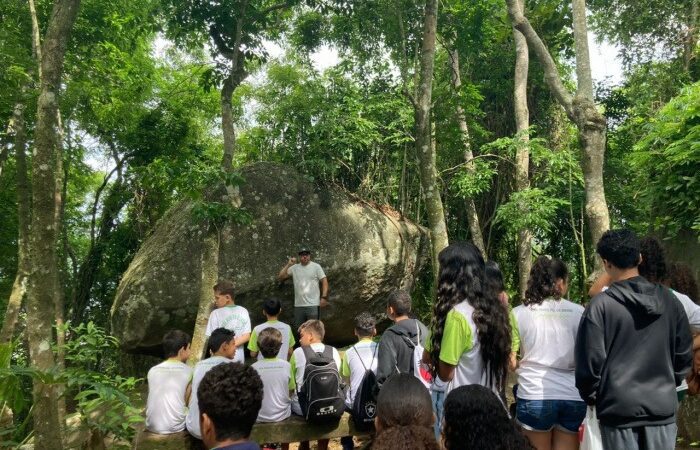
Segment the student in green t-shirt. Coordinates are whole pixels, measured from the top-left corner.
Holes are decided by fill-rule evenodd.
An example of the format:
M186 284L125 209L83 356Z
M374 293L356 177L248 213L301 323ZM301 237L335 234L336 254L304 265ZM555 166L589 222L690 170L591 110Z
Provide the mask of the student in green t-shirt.
M433 309L432 335L426 349L435 370L441 380L449 382L445 393L460 386L470 384L481 384L499 393L505 386L511 352L511 327L507 309L502 304L493 290L485 288L484 277L485 263L480 251L472 243L455 243L442 250L438 257L439 269L437 299Z
M264 359L263 355L259 352L258 342L258 337L263 330L267 328L272 328L276 329L281 333L282 339L277 358L287 361L291 356L296 342L292 332L291 327L287 324L278 320L281 310L281 301L276 298L268 298L263 303L263 313L267 320L253 328L248 345L251 357L255 358L259 361Z

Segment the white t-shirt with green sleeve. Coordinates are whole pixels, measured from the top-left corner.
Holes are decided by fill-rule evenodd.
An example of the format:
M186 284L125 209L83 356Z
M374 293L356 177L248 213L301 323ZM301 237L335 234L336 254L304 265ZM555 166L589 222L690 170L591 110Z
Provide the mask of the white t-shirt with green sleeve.
M346 350L342 358L340 373L341 376L350 379L350 388L346 393L346 397L345 402L348 408L352 408L355 396L363 380L366 370L371 370L376 374L378 362L377 355L378 344L369 338L361 340L356 344Z
M327 277L320 265L311 260L306 266L299 263L293 265L287 269L287 274L293 278L295 300L294 307L320 306L320 289L319 284L322 279Z
M474 308L465 300L453 307L446 317L439 358L445 363L456 366L453 379L447 385L445 389L446 394L457 387L470 384L478 384L486 386L488 376L483 365L483 360L481 356L477 328L473 320ZM520 337L512 309L509 313L509 321L511 325L511 351L516 353L520 345ZM432 342L429 336L426 343L426 350L430 351L432 347ZM494 385L492 389L498 394Z
M249 314L246 308L238 305L228 305L223 307L218 308L211 312L207 325L205 334L208 338L214 330L218 328L225 328L234 331L236 338L244 334L251 332L251 323ZM243 348L239 348L236 352L233 361L243 363L245 358Z
M196 438L201 439L200 420L200 412L198 404L197 390L205 374L214 367L226 363L231 363L233 360L219 356L213 356L197 363L194 369L194 374L192 378L192 389L186 421L187 431Z
M484 370L476 328L472 318L474 309L466 300L454 306L447 315L441 345L440 360L448 364L456 366L453 379L448 384L445 390L446 395L453 389L464 385L475 384L486 385L487 378Z
M186 389L192 378L192 368L179 360L169 359L151 368L147 374L148 386L148 394L146 412L146 427L148 431L159 434L171 434L185 430L185 419L187 412L187 407L185 403L185 395Z
M537 305L520 305L513 310L521 338L521 357L518 369L518 397L527 400L567 400L582 401L575 384L574 346L579 324L584 310L582 306L564 299L547 299Z
M291 414L291 402L290 391L295 391L295 380L292 374L290 363L284 359L276 358L267 358L256 362L251 365L258 373L263 383L264 393L262 405L257 418L257 422L278 422L288 418Z
M288 358L290 348L293 348L296 342L290 326L283 322L276 320L272 320L258 325L253 328L247 348L252 352L258 352L257 359L259 361L265 359L259 351L257 340L260 333L263 330L270 327L278 330L282 335L282 344L277 357L286 361Z

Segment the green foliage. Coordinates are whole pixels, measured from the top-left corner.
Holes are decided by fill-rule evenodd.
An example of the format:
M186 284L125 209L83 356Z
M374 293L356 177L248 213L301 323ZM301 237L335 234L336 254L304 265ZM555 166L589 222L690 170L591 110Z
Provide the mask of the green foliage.
M654 229L663 229L670 236L674 236L681 230L694 230L700 236L700 159L700 81L684 89L680 95L670 101L645 128L646 133L634 148L631 161L639 176L637 183L640 189L640 196L650 208Z
M16 365L11 364L13 345L0 345L0 406L9 406L16 415L23 412L27 405L24 389L21 383L23 378L37 379L49 384L60 384L66 386L66 392L70 392L83 425L105 434L110 434L119 439L129 441L133 436L134 430L133 425L143 421L140 409L133 405L130 396L135 391L138 380L132 377L124 377L118 374L118 366L108 358L118 352L118 342L103 329L90 322L76 326L68 324L56 331L66 333L68 338L64 347L66 368L62 370L55 368L48 372L41 372L23 363ZM24 436L13 436L20 439Z
M492 185L493 178L497 173L497 167L494 161L485 159L477 159L473 161L473 170L468 170L464 166L452 180L452 185L457 194L464 198L474 198L486 192Z
M558 210L569 203L565 200L554 197L544 189L538 188L529 188L512 193L508 202L499 207L496 216L496 220L504 226L513 234L522 229L536 230L539 233L547 234L553 227L553 219Z

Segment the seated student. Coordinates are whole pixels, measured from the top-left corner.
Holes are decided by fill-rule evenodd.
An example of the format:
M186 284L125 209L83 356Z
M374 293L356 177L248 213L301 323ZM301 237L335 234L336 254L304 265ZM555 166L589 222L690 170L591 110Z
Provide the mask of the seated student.
M325 335L325 328L323 322L319 320L308 320L301 325L298 330L301 347L294 350L290 361L292 373L295 378L295 382L297 389L292 398L292 412L296 415L303 415L298 396L298 391L303 385L306 362L306 358L303 347L308 345L315 353L323 353L326 347L323 343L323 339ZM341 359L337 349L331 347L333 358L338 369L341 367ZM318 440L318 450L326 450L328 447L328 439ZM304 441L300 443L299 450L309 449L309 441Z
M146 429L151 432L159 434L170 434L180 432L185 429L186 404L189 384L192 374L192 370L186 363L190 353L190 344L191 340L188 334L178 330L172 330L163 337L163 349L166 360L150 369L147 376L149 390L148 394L146 412Z
M444 404L442 443L445 450L472 450L491 449L528 450L533 449L526 437L520 433L516 426L510 419L500 400L492 390L481 385L473 384L456 388L449 393Z
M279 422L291 416L291 400L290 395L295 389L295 380L292 375L290 363L278 357L279 351L283 341L283 337L279 330L270 327L261 331L257 338L257 345L264 359L256 362L252 366L258 373L263 381L264 391L263 403L257 421L262 422Z
M377 368L377 352L378 344L371 339L376 335L376 322L373 316L367 312L362 312L355 317L354 324L354 334L358 339L358 343L348 349L343 355L340 372L341 376L350 380L350 388L346 393L346 406L348 410L352 411L355 397L363 382L366 373L369 369L376 374ZM346 436L341 438L341 444L344 450L354 449L354 444L352 436Z
M213 330L222 327L234 331L236 338L236 347L240 348L236 353L234 361L244 363L244 346L249 340L251 332L251 324L249 314L246 308L235 304L234 295L234 286L233 282L226 280L221 280L215 284L213 288L216 308L211 313L206 327L205 336L210 337Z
M262 330L270 327L280 331L282 338L281 344L277 358L287 360L290 358L296 342L292 332L291 327L287 324L278 320L278 317L281 312L281 303L279 299L275 298L268 298L263 303L263 312L267 319L265 323L260 324L253 328L248 345L251 357L263 360L263 355L259 353L258 342L258 336Z
M255 362L251 365L258 373L263 381L264 393L262 406L256 422L277 422L287 419L291 414L291 395L295 389L295 380L292 375L290 362L278 357L283 341L282 333L277 329L269 327L260 331L257 340L256 345L264 359ZM282 443L282 449L288 449L289 443Z
M209 344L208 353L212 356L197 363L194 369L194 373L192 379L192 393L189 403L189 409L186 420L187 431L194 437L198 439L202 439L199 420L199 408L197 391L201 381L207 372L218 365L231 362L236 352L235 337L234 332L225 328L217 328L212 333L209 339Z
M217 366L208 371L202 379L197 391L200 413L200 428L202 432L202 438L207 449L228 450L259 450L260 446L249 440L249 437L261 406L263 395L263 387L261 379L253 368L239 363L225 363Z
M391 376L383 385L379 393L377 401L377 412L375 420L377 435L372 444L371 449L435 449L439 448L434 436L433 429L434 417L430 394L421 381L411 374L400 373ZM414 442L414 444L399 445L400 442ZM391 445L394 440L395 444Z

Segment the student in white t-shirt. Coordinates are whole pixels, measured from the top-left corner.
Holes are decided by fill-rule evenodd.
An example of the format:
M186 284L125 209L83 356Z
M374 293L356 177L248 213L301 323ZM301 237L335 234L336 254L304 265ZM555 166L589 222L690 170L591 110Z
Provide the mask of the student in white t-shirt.
M575 383L574 346L579 324L584 308L563 298L568 289L568 269L560 259L541 256L533 263L523 304L513 310L520 337L520 359L517 371L518 381L516 419L533 446L538 449L578 449L578 429L586 413L586 405L581 398Z
M217 328L212 333L209 339L207 354L211 356L197 363L194 369L191 388L192 392L189 403L189 409L186 419L186 427L188 432L194 437L198 439L202 439L200 427L200 413L197 394L197 390L202 379L206 373L214 367L220 364L231 363L236 353L235 336L234 332L225 328Z
M294 350L290 362L292 373L295 378L296 389L292 397L292 412L296 415L302 415L302 411L299 402L298 396L296 391L301 388L303 384L306 363L306 359L302 346L310 346L313 351L317 353L321 353L325 351L326 345L322 343L325 335L325 328L323 322L319 320L308 320L301 325L298 330L300 347ZM334 361L338 370L341 366L341 360L339 352L335 348L331 347ZM328 439L318 440L318 450L326 450L328 447ZM309 442L300 442L299 450L309 450Z
M295 389L295 380L292 374L290 362L277 357L284 338L278 329L269 327L262 330L257 337L257 345L264 359L255 362L251 365L258 373L263 383L264 394L261 408L258 414L257 422L277 422L287 419L291 414L291 395ZM283 449L288 449L289 443L283 443Z
M290 326L287 324L278 320L278 317L281 312L281 303L279 299L275 298L268 298L263 303L263 312L267 319L265 323L260 324L253 328L248 345L251 357L261 360L264 358L258 347L258 337L263 329L270 328L276 329L281 332L282 339L277 358L287 361L291 356L296 341L294 337Z
M186 363L190 353L190 344L191 340L188 334L178 330L169 331L164 337L162 344L166 360L150 369L147 376L148 384L148 394L146 412L146 429L152 433L163 434L170 434L180 432L185 429L186 404L189 393L189 384L192 377L192 370Z
M243 363L245 359L244 354L244 345L249 341L251 332L251 323L249 314L246 308L235 304L234 297L234 286L233 282L226 280L221 280L215 284L213 288L215 300L216 309L211 312L205 333L208 338L216 328L225 328L234 331L236 338L235 343L238 350L233 361Z
M350 381L350 389L347 390L345 403L348 410L352 410L355 397L361 385L367 370L373 371L376 376L377 368L377 352L378 344L372 340L376 333L376 321L370 313L366 312L362 312L355 317L354 322L354 333L358 340L356 344L346 350L342 358L340 375ZM350 450L354 448L354 444L352 436L345 436L341 438L341 444L344 450Z

